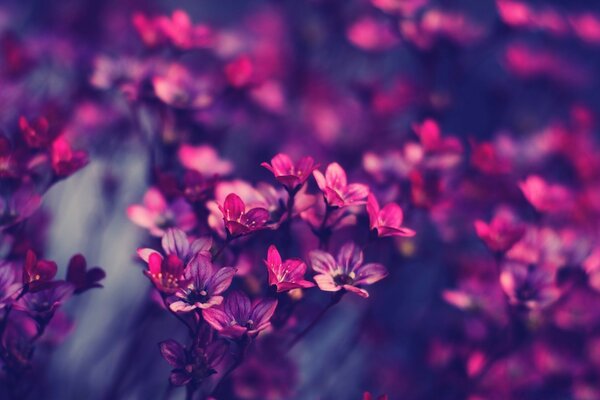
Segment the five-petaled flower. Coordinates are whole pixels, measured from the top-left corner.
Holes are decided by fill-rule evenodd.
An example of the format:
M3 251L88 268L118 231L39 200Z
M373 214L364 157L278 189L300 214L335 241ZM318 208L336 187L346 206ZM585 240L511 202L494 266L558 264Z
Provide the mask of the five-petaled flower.
M377 230L378 236L382 237L393 236L398 236L411 237L415 235L415 231L411 229L402 226L403 218L403 212L401 207L395 203L389 203L380 209L378 202L374 195L370 193L367 200L367 206L366 206L369 217L371 230Z
M311 174L319 166L314 163L313 158L308 156L304 157L294 164L291 159L287 154L280 153L271 159L271 163L263 162L261 165L273 173L276 179L291 192L296 190L307 181Z
M162 356L173 368L169 379L171 384L175 386L184 386L191 382L198 384L217 372L215 368L224 356L227 350L225 344L221 341L217 341L210 344L204 348L197 347L188 351L178 342L172 339L169 339L159 343L159 348Z
M235 274L235 268L228 267L216 268L207 257L198 256L191 260L185 269L184 278L186 285L175 293L177 299L170 304L170 310L177 312L189 312L195 309L206 309L222 303L223 299L221 295L230 285Z
M234 193L230 193L225 200L223 206L218 206L222 213L226 229L231 237L236 237L245 235L264 228L269 218L269 212L264 208L258 207L247 210L245 204L241 198Z
M266 299L255 301L253 304L244 293L236 291L227 296L221 305L209 308L203 311L203 316L206 322L208 323L223 336L235 339L246 335L253 337L270 326L270 319L275 311L277 304L277 300L273 299Z
M271 245L268 250L267 260L264 261L268 269L269 279L269 285L276 286L277 292L281 292L299 288L307 288L315 286L315 284L303 278L307 268L306 264L301 259L288 259L283 262L277 248L273 245Z
M321 290L334 292L344 289L355 293L365 298L369 296L368 292L357 286L364 285L370 285L386 277L388 273L384 266L378 263L363 264L363 253L354 243L349 242L340 249L336 260L332 255L324 251L319 250L315 250L310 253L311 264L314 271L319 273L313 277Z
M328 165L324 176L319 170L313 170L313 175L328 204L332 206L342 207L352 205L364 204L365 200L369 193L369 188L367 185L355 183L351 184L347 184L347 175L343 168L337 163L332 163Z

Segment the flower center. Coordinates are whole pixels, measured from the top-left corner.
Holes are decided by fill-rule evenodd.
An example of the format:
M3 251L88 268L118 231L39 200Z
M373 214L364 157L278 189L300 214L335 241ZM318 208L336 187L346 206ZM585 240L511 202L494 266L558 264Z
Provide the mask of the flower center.
M346 274L339 274L334 277L334 281L338 286L351 285L353 282L353 278L350 276Z

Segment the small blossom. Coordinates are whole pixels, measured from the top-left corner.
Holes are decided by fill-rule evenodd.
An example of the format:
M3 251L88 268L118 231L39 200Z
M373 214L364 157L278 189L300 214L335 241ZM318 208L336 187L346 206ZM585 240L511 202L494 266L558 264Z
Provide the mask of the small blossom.
M234 167L230 161L220 158L218 153L212 146L208 145L193 146L185 144L180 146L178 153L179 160L184 167L188 169L199 173L206 176L219 175L221 176L226 175L232 172Z
M342 207L351 205L364 204L365 200L369 193L369 189L366 185L354 183L348 185L346 173L342 167L337 163L332 163L328 165L324 176L319 170L313 171L313 175L320 189L323 193L328 204L333 206Z
M269 213L265 208L258 207L247 210L245 204L240 197L231 192L226 198L222 207L219 207L223 215L223 219L227 230L232 237L236 237L248 234L257 230L264 229L269 217Z
M504 265L500 277L500 283L510 302L515 305L520 305L530 309L535 309L547 306L553 302L558 298L560 293L558 287L555 285L554 274L542 267L518 262L510 262Z
M57 308L67 300L74 293L74 287L69 283L62 281L54 281L41 290L34 292L30 291L15 303L15 308L19 310L27 312L33 318L40 323L45 324L52 318Z
M269 285L275 285L277 289L277 292L281 292L299 288L307 288L315 286L314 283L308 281L303 278L307 268L306 264L301 259L290 259L283 261L277 249L274 245L271 245L268 250L267 260L264 261L268 269L269 279Z
M101 268L97 267L87 270L87 263L85 259L81 254L74 255L69 262L67 272L67 281L73 285L75 289L74 293L78 294L93 288L100 288L103 286L98 282L105 278L106 274Z
M338 291L344 289L355 293L364 298L369 296L368 292L357 286L364 285L370 285L386 277L389 274L383 265L376 263L363 264L363 253L354 243L350 242L341 247L336 261L330 253L319 250L311 251L310 257L313 270L318 273L314 278L320 289L324 291Z
M226 65L224 69L225 74L227 79L231 86L238 88L241 88L248 85L251 81L253 77L254 71L254 67L251 59L247 56L241 56Z
M367 210L369 217L371 230L375 229L380 237L395 236L399 236L410 237L415 235L415 231L402 226L403 218L403 212L401 207L395 203L389 203L381 209L374 195L370 193L367 200Z
M220 295L230 286L236 270L230 267L225 267L218 269L205 257L196 257L186 266L184 277L187 286L179 290L175 293L177 300L170 304L171 311L180 312L189 312L195 309L206 309L222 303L223 299Z
M47 260L39 260L34 252L29 249L27 252L23 270L23 284L27 286L29 292L36 292L49 287L57 272L57 266L55 262Z
M186 109L199 109L207 107L213 103L213 89L212 84L208 78L195 76L191 72L181 65L177 64L172 64L164 74L155 76L152 80L153 87L157 98L166 104L175 108Z
M167 294L173 294L181 287L181 283L185 281L183 274L184 270L184 264L176 255L170 254L163 258L159 253L151 253L148 258L148 270L144 271L144 272L149 278L160 292Z
M542 178L536 175L528 176L525 181L519 183L519 187L528 201L540 212L555 212L569 210L573 203L572 193L564 186L556 184L549 184Z
M27 144L32 148L41 149L39 148L44 148L50 144L51 138L49 131L49 125L47 119L43 117L41 117L31 123L26 118L22 116L19 119L19 128Z
M217 372L215 368L225 355L227 350L224 343L220 341L214 342L208 345L205 349L201 348L195 348L188 351L179 343L173 339L169 339L159 343L159 348L162 356L173 369L169 379L171 384L175 386L184 386L191 382L196 385L201 383L209 377Z
M298 187L304 184L313 172L319 166L314 163L313 158L308 156L304 157L294 164L291 159L287 154L280 153L271 159L271 164L264 162L261 165L273 173L276 179L290 191L294 191Z
M82 150L74 151L69 143L64 136L60 136L52 142L51 157L51 161L53 170L57 177L64 178L69 176L85 166L88 162L88 156L86 152Z
M495 214L492 220L489 224L481 220L476 220L474 224L477 235L482 239L491 251L498 252L503 252L507 251L522 238L525 232L525 227L517 221L514 215L507 209L502 209Z
M209 237L202 237L195 240L190 244L190 240L186 234L181 230L177 228L169 228L163 236L161 240L161 244L165 254L168 255L173 255L180 259L185 265L196 256L210 257L211 255L210 250L212 246L212 239ZM140 257L146 262L148 263L151 254L156 254L162 257L162 255L156 250L148 248L140 248L137 252Z
M267 329L270 325L269 321L275 311L277 304L277 300L271 299L258 300L252 304L250 300L244 293L236 291L230 294L221 305L209 308L203 311L203 317L209 324L223 336L231 338L239 338L246 334L252 337L257 335L261 331Z
M127 212L129 219L136 224L149 230L151 235L160 237L164 235L167 228L172 227L177 227L186 232L192 230L196 225L196 217L191 207L185 200L180 198L169 204L159 190L155 188L150 188L144 196L143 205L136 204L128 207Z

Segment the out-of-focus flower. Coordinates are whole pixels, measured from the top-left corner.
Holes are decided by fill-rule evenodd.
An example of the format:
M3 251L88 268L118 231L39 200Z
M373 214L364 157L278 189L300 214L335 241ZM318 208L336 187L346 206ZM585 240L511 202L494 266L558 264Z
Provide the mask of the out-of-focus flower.
M189 50L195 48L201 48L210 46L214 40L212 30L209 26L202 24L194 25L191 21L189 16L184 10L175 10L171 17L167 16L149 17L141 13L134 13L132 20L133 24L145 45L152 47L170 43L174 46L183 50Z
M93 288L101 288L102 286L99 282L105 278L106 274L101 268L97 267L87 270L87 263L85 258L80 254L73 256L69 262L67 272L67 282L71 283L74 287L74 293L78 294Z
M11 263L3 261L0 261L0 309L4 308L8 304L12 302L17 296L22 285L21 283L15 267Z
M501 208L494 216L489 224L481 220L475 220L474 225L477 234L484 242L492 252L504 252L508 250L523 237L525 230L525 226L517 220L516 216L508 208Z
M334 292L344 289L357 294L365 298L369 297L369 293L358 286L369 285L377 282L386 277L388 273L384 266L378 263L373 263L363 264L363 253L354 243L348 242L340 249L336 260L332 255L324 251L318 250L312 251L309 256L313 270L318 273L313 278L321 290Z
M373 400L373 395L369 392L365 392L363 395L363 396L362 400ZM375 399L378 400L388 400L388 396L386 394L382 394Z
M215 369L226 353L227 351L225 344L219 341L214 342L203 348L196 347L188 351L178 342L172 339L169 339L159 343L159 348L162 356L173 369L169 379L171 384L175 386L184 386L191 382L198 385L217 372Z
M50 143L52 138L49 131L49 124L47 118L41 117L30 123L25 117L21 116L19 119L19 128L23 137L28 145L33 148L39 149L47 147Z
M554 302L560 295L560 291L555 282L555 275L543 267L511 261L504 265L500 277L500 282L504 291L512 304L523 306L529 309L533 309L542 308Z
M269 218L269 212L265 209L260 207L252 208L247 210L245 204L240 197L231 192L226 198L223 205L220 209L223 215L225 226L229 234L233 237L242 236L264 228Z
M413 230L402 226L403 218L403 212L401 207L395 203L389 203L380 209L378 202L374 195L370 193L367 200L367 210L370 222L370 229L377 231L379 237L398 236L409 237L413 236L417 233Z
M212 82L205 77L195 76L187 69L183 66L178 64L172 64L164 74L156 75L152 80L154 91L157 97L165 103L175 108L190 109L204 108L213 103L213 91Z
M304 277L307 267L305 263L299 259L288 259L283 262L277 248L273 245L271 245L268 250L267 260L264 260L268 270L269 280L269 285L273 285L277 287L277 292L281 292L299 288L307 288L315 286L312 282L305 280Z
M419 138L427 158L426 162L428 167L433 167L443 169L450 168L456 165L460 162L463 149L462 145L458 139L452 136L442 137L440 126L434 119L426 119L420 124L414 124L413 128L416 134Z
M229 161L221 159L214 147L207 145L193 146L184 144L179 147L178 156L181 163L185 168L198 172L205 176L217 175L222 176L227 175L233 171L233 164Z
M307 180L313 172L319 166L314 163L313 158L309 156L303 157L295 165L287 154L280 153L271 159L271 164L264 162L260 165L271 171L277 180L288 189L288 191L292 192L307 181Z
M266 299L255 301L253 304L248 297L242 292L235 291L228 295L221 305L209 308L203 311L203 317L209 324L223 336L231 338L239 338L246 334L252 337L256 336L260 331L267 329L270 325L270 319L274 312L277 306L277 300L273 299Z
M564 186L556 184L549 184L542 178L536 175L530 175L526 180L519 183L519 187L528 201L540 212L556 212L568 210L573 206L573 197L571 192Z
M346 173L342 167L337 163L332 163L328 165L324 176L319 170L314 170L313 175L320 189L323 193L328 204L332 206L341 207L352 205L363 204L366 202L365 200L369 193L369 189L367 185L355 183L351 184L347 184L347 178Z
M195 309L206 309L222 303L223 299L221 295L230 285L235 274L236 270L230 267L217 268L205 257L200 256L195 258L185 267L184 278L187 286L178 290L175 294L177 300L171 303L169 307L176 312L189 312Z
M196 217L190 205L182 198L177 199L169 205L159 190L155 188L150 188L143 197L143 205L134 204L128 207L127 212L129 219L136 224L144 228L148 229L153 236L164 236L166 228L173 227L177 227L186 232L192 230L196 225Z
M88 153L82 150L73 151L70 144L64 136L60 136L52 142L51 159L52 167L57 177L62 178L66 178L85 166L88 162Z
M379 21L372 17L366 17L361 18L353 23L347 30L346 34L350 42L357 47L363 50L374 51L380 51L389 49L397 45L400 41L398 36L385 20Z
M47 324L53 316L56 309L68 299L74 293L74 287L69 283L62 281L54 281L41 290L33 292L31 290L15 303L15 308L19 310L27 312L34 319L41 324Z
M237 58L226 65L224 69L225 74L228 81L232 86L237 88L241 88L248 85L251 81L253 77L254 67L250 57L244 55Z
M55 262L47 260L38 260L37 256L32 250L28 250L26 254L23 270L23 282L29 292L37 292L50 286L52 281L56 275L57 271L57 265Z

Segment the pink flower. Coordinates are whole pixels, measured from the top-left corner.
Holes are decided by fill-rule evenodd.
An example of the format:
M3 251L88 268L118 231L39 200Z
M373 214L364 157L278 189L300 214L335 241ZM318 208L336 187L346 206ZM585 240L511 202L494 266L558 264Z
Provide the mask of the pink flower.
M556 184L549 184L542 178L536 175L528 176L525 181L519 183L519 187L528 201L540 212L552 212L565 211L569 209L573 206L573 197L571 192L566 187Z
M213 90L211 81L204 77L195 76L183 66L178 64L172 64L164 74L153 77L152 82L156 96L166 104L175 108L190 109L194 109L205 108L213 103Z
M223 336L231 338L239 338L246 334L252 337L256 336L260 331L267 329L270 325L269 321L275 311L277 304L277 300L273 299L264 299L251 303L250 299L243 293L237 291L232 293L227 297L222 305L209 308L203 311L203 316L206 322L208 323Z
M152 282L159 291L165 294L174 294L177 290L181 288L182 284L185 280L183 275L184 271L184 264L176 255L170 254L163 258L159 253L153 253L149 255L148 262L148 270L144 271L144 273Z
M288 291L289 290L299 288L307 288L315 286L314 283L308 281L303 278L307 268L306 264L301 259L290 259L283 261L277 249L274 245L271 245L268 250L267 260L264 261L268 269L269 279L269 285L275 285L278 292Z
M183 199L178 199L169 204L159 190L155 188L150 188L144 196L143 205L132 205L128 207L127 212L129 219L136 224L144 228L148 229L151 235L159 237L165 235L165 229L169 227L177 227L184 231L189 231L196 226L196 218L190 205Z
M174 294L178 299L169 305L170 309L176 312L188 312L198 309L206 309L222 303L223 299L220 295L230 286L235 273L235 268L227 267L218 269L205 257L200 256L195 258L185 267L184 279L187 286L179 290Z
M367 200L367 210L370 222L370 229L376 229L379 237L398 236L411 237L415 235L415 231L402 226L403 218L403 212L400 206L395 203L389 203L381 209L374 195L370 193Z
M51 155L51 162L53 170L57 177L64 178L69 176L85 166L88 162L88 156L86 152L82 150L77 151L73 151L69 143L64 136L60 136L52 142Z
M242 88L250 83L253 77L254 73L254 68L252 60L247 56L244 55L237 58L225 66L224 71L227 79L231 86L238 88Z
M387 276L388 272L383 265L376 263L363 264L363 253L354 243L350 242L342 247L339 252L336 261L330 253L319 250L312 251L310 254L311 264L314 271L318 273L314 278L317 284L321 290L334 292L344 289L357 294L362 297L367 298L369 295L367 291L357 286L362 285L369 285L379 281Z
M29 249L26 254L26 257L23 269L23 284L26 285L29 292L38 292L50 286L57 272L57 265L55 262L46 260L39 260L34 252Z
M347 29L346 36L350 42L361 50L372 51L383 51L394 47L400 42L399 38L394 29L384 19L380 20L368 16L363 17L356 21Z
M49 124L46 118L42 117L38 118L31 124L25 117L21 116L19 119L19 128L23 136L29 147L36 148L44 148L49 145L52 138L49 131Z
M314 163L313 158L308 156L301 158L295 165L287 154L280 153L271 159L271 164L264 162L260 165L271 171L277 180L286 187L288 191L292 192L305 183L310 176L310 174L319 166Z
M489 249L495 252L504 252L508 250L523 237L526 228L520 223L516 219L512 212L507 209L502 209L494 215L492 220L489 224L481 220L476 220L474 224L477 234L480 238L487 245Z
M231 173L233 169L233 164L229 161L221 159L215 149L211 145L190 146L192 145L182 144L178 151L178 156L181 163L185 168L195 171L207 176L218 175L222 176Z
M269 218L269 213L265 208L258 207L247 210L245 204L240 197L231 192L226 198L224 204L220 208L226 228L230 236L235 237L242 236L264 228Z
M354 183L348 185L346 173L342 167L337 163L330 163L326 170L325 176L318 170L313 171L313 175L320 189L323 193L328 204L332 206L342 207L351 205L364 204L365 200L369 193L369 189L366 185Z

